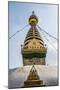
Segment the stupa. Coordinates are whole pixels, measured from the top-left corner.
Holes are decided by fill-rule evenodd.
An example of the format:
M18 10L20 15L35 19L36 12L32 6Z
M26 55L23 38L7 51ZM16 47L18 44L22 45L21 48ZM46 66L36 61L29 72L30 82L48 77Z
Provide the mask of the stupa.
M37 16L35 15L34 11L33 11L31 16L30 16L28 21L30 26L31 26L27 34L25 39L24 44L21 49L22 53L23 61L23 65L33 65L33 61L35 64L36 65L45 65L46 63L45 59L47 51L47 49L45 45L41 35L40 35L38 30L36 26L37 26L38 20Z

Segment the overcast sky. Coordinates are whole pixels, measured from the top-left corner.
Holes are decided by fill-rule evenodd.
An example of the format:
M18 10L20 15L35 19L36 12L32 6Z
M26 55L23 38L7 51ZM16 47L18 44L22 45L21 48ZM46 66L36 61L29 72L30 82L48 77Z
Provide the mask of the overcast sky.
M38 25L43 29L55 37L58 38L57 33L58 35L58 7L57 5L45 4L28 3L14 2L9 2L9 36L13 35L15 32L21 29L26 25L28 24L28 19L31 14L32 14L32 11L34 11L39 20ZM27 33L30 27L29 25L28 27L27 27L23 30L18 33L13 37L9 40L9 68L13 68L20 67L24 64L23 63L21 52L21 43L22 45L24 41ZM47 45L48 50L47 53L46 60L46 64L51 65L57 65L57 60L58 62L57 57L57 51L54 49L57 49L57 41L51 38L49 38L50 37L46 35L46 34L39 31L41 34L43 38L43 39ZM44 38L44 34L46 37L47 38L48 38L49 42ZM53 47L50 45L52 42Z

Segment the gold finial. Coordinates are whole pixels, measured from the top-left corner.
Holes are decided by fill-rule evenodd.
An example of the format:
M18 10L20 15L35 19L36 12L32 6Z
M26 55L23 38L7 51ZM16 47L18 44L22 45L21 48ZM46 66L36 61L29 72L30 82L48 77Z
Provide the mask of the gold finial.
M38 18L37 17L34 13L34 11L32 11L32 14L29 18L29 23L31 26L35 26L38 22Z

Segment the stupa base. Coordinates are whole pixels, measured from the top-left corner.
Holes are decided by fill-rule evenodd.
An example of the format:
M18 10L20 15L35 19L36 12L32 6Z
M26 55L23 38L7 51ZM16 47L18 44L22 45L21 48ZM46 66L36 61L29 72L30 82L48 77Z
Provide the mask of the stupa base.
M43 80L26 80L28 81L24 81L24 87L40 87L41 85L41 87L46 85L43 85Z

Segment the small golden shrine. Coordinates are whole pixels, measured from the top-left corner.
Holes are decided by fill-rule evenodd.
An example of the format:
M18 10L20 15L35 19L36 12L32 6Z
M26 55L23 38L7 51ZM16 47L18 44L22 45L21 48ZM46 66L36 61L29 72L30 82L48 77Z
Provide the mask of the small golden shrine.
M35 65L33 65L28 76L26 81L24 81L24 87L34 87L43 86L43 80L40 80L39 76L38 75L37 71L34 66Z

